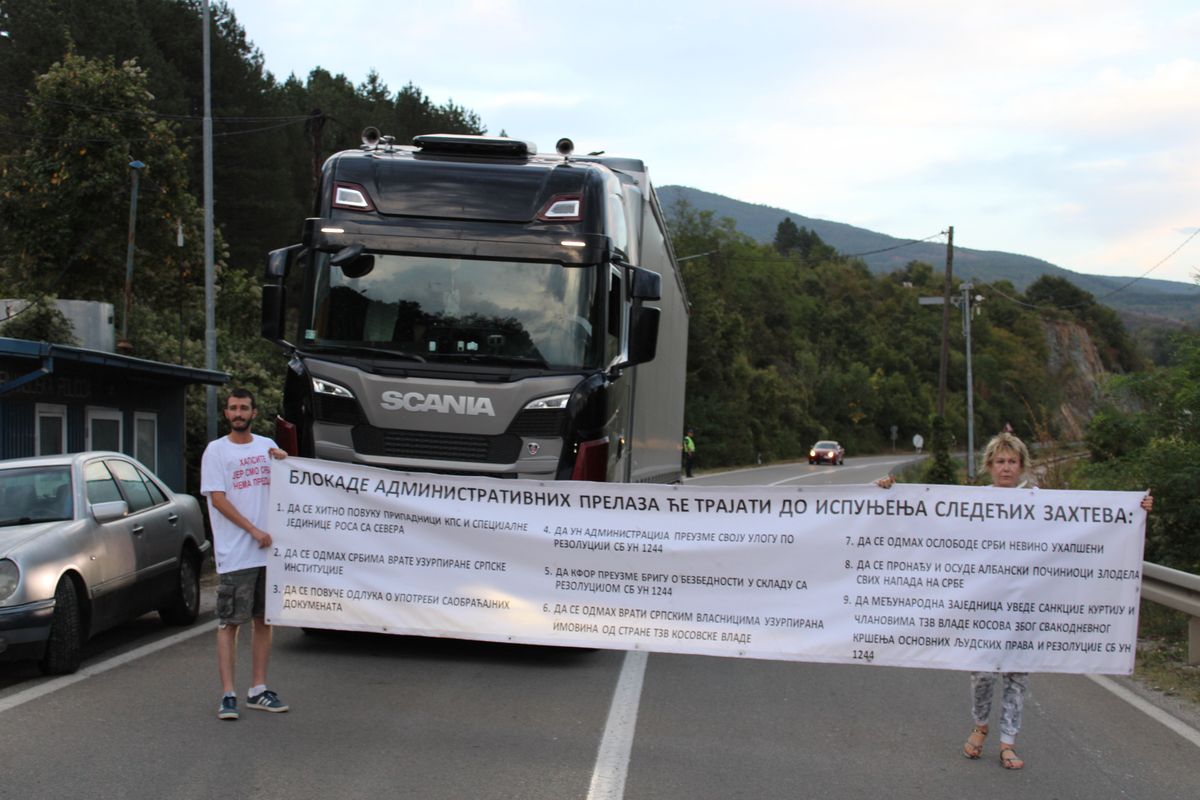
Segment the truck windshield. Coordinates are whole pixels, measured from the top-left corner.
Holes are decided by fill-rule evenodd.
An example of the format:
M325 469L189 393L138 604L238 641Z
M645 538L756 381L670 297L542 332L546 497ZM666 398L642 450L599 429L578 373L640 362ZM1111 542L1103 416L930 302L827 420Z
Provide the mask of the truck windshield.
M351 270L331 265L327 254L316 258L313 316L302 337L308 346L356 349L428 361L476 360L570 369L591 368L600 360L596 339L604 333L593 324L599 315L595 268L538 263L370 253ZM364 271L360 277L346 276Z

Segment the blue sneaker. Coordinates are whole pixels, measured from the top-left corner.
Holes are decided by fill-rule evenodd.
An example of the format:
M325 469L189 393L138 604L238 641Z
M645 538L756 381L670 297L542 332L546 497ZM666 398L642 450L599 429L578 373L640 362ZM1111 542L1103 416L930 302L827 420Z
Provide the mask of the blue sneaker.
M247 697L247 703L248 707L276 713L289 711L289 707L279 699L275 692L268 689L259 694Z
M224 720L237 720L239 716L236 697L232 696L223 696L221 702L218 712L218 718Z

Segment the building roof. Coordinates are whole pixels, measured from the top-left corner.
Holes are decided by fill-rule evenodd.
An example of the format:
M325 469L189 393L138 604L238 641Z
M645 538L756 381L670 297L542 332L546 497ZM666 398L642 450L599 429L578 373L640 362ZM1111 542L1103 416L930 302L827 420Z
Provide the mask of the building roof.
M55 362L67 362L94 367L112 367L130 373L182 383L222 385L228 382L229 375L223 372L161 362L102 351L51 343L0 337L0 358L9 357L41 361L41 368L35 368L37 374L16 378L0 385L0 395L34 378L54 372Z

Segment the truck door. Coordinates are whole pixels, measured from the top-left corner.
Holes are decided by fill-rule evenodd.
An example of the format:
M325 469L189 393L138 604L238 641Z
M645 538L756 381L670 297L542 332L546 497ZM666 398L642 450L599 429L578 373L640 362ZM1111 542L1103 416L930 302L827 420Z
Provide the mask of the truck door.
M608 475L611 481L626 482L630 479L631 467L633 384L630 370L624 370L611 387L610 417L608 426L610 463ZM611 366L625 359L629 310L623 269L616 264L610 265L608 295L607 346L607 364Z

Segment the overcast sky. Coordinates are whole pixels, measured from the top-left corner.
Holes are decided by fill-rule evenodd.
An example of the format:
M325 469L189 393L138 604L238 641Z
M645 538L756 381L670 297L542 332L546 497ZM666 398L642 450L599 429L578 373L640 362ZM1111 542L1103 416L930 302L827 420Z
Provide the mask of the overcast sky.
M450 100L479 114L488 131L534 141L545 152L563 135L574 139L578 150L644 158L657 185L679 184L905 238L924 238L954 225L956 246L1031 254L1077 272L1196 282L1200 258L1200 206L1200 4L1193 0L1026 0L951 2L936 0L609 0L598 4L522 0L462 0L312 3L295 0L229 0L236 15L277 80L322 67L358 85L373 68L394 92L411 81L438 105Z

